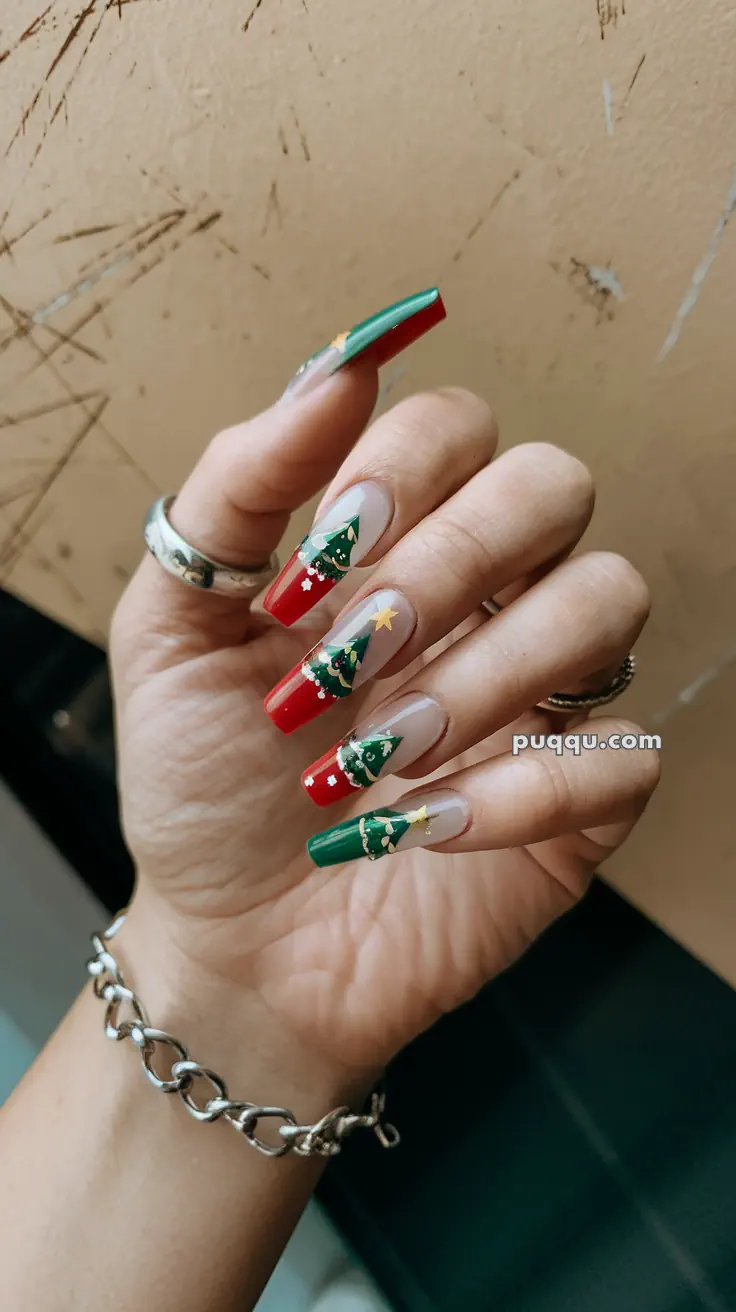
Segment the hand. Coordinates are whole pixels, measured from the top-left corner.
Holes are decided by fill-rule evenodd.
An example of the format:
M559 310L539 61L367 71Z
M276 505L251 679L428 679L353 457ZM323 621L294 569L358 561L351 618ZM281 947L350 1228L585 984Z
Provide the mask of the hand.
M154 920L181 961L250 1007L252 999L285 1034L348 1076L379 1067L441 1012L467 999L583 893L594 868L627 836L658 780L656 753L646 750L556 756L549 750L510 755L511 732L564 732L565 717L529 709L555 689L604 684L631 647L647 615L647 588L634 568L618 556L594 552L568 559L592 514L593 486L586 467L562 450L539 443L513 448L492 463L496 430L486 404L467 392L447 390L409 398L363 431L376 399L376 369L362 360L315 389L215 438L177 498L170 520L186 539L219 561L260 564L281 538L289 512L331 480L322 508L355 483L374 482L387 498L389 525L356 574L322 599L296 629L287 629L255 607L185 587L146 557L117 609L112 638L124 828L140 875L130 921ZM424 694L426 749L399 773L412 784L441 769L455 836L434 850L403 846L379 863L363 859L319 869L307 856L304 843L315 830L370 809L392 808L402 785L386 774L368 794L358 790L328 812L319 810L299 783L300 772L357 721L380 723L374 709L408 692ZM373 632L382 677L364 681L351 696L323 699L329 713L286 737L264 712L263 697L342 614L379 589L398 590L391 631ZM478 605L492 594L511 604L492 623ZM597 734L639 731L608 717L594 721ZM411 832L431 844L420 818ZM356 669L371 669L364 650ZM279 695L268 704L278 719ZM420 748L421 731L406 734Z

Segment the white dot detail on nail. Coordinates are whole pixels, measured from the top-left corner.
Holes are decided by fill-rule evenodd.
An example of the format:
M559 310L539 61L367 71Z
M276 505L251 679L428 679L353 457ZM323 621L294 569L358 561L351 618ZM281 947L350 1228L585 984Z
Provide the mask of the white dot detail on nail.
M308 788L312 786L314 782L314 778L310 775L305 777L303 781L304 786Z
M334 774L330 774L327 779L328 786L335 786L337 782L336 776Z
M303 590L307 591L312 588L312 584L311 580L307 578L302 581L301 586Z

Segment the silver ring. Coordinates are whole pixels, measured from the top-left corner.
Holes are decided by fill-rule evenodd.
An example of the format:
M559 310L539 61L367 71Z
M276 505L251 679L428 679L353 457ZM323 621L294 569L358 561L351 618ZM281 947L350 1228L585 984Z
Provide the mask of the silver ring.
M217 561L194 548L171 525L168 515L176 497L171 495L158 499L147 512L144 529L144 537L148 549L166 571L190 586L225 596L251 600L278 575L280 567L278 555L274 552L263 566L247 569L230 566Z
M536 704L539 709L545 710L569 712L577 710L591 710L610 703L623 693L633 680L636 670L636 658L632 652L625 659L610 681L598 691L575 693L560 692L553 693L546 699ZM496 615L504 608L492 598L482 604L491 616Z

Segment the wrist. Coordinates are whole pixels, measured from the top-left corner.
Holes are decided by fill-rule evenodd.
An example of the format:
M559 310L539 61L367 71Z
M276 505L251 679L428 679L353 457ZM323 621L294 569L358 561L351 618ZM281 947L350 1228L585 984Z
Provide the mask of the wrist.
M332 1107L345 1104L359 1110L380 1072L350 1069L316 1049L269 1009L260 993L203 964L201 952L188 949L187 940L193 928L188 923L185 930L169 909L149 894L137 893L126 915L125 922L108 945L121 970L126 986L142 1001L152 1027L166 1032L183 1044L197 1061L215 1072L227 1082L229 1097L262 1105L290 1107L299 1122L318 1119Z

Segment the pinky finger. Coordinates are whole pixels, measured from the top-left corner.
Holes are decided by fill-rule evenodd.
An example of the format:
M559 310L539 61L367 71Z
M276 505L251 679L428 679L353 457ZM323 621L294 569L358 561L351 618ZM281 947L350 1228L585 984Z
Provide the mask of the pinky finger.
M574 736L581 745L578 751L570 744L558 755L556 747L528 748L516 755L509 753L480 763L402 797L397 802L351 818L310 838L307 851L316 865L327 866L367 856L371 860L417 847L430 847L448 854L546 844L563 836L576 835L574 851L590 868L623 838L644 809L659 779L658 752L647 745L624 749L621 739L647 741L643 731L627 722L602 717L579 725ZM582 736L605 743L611 750L582 749Z

